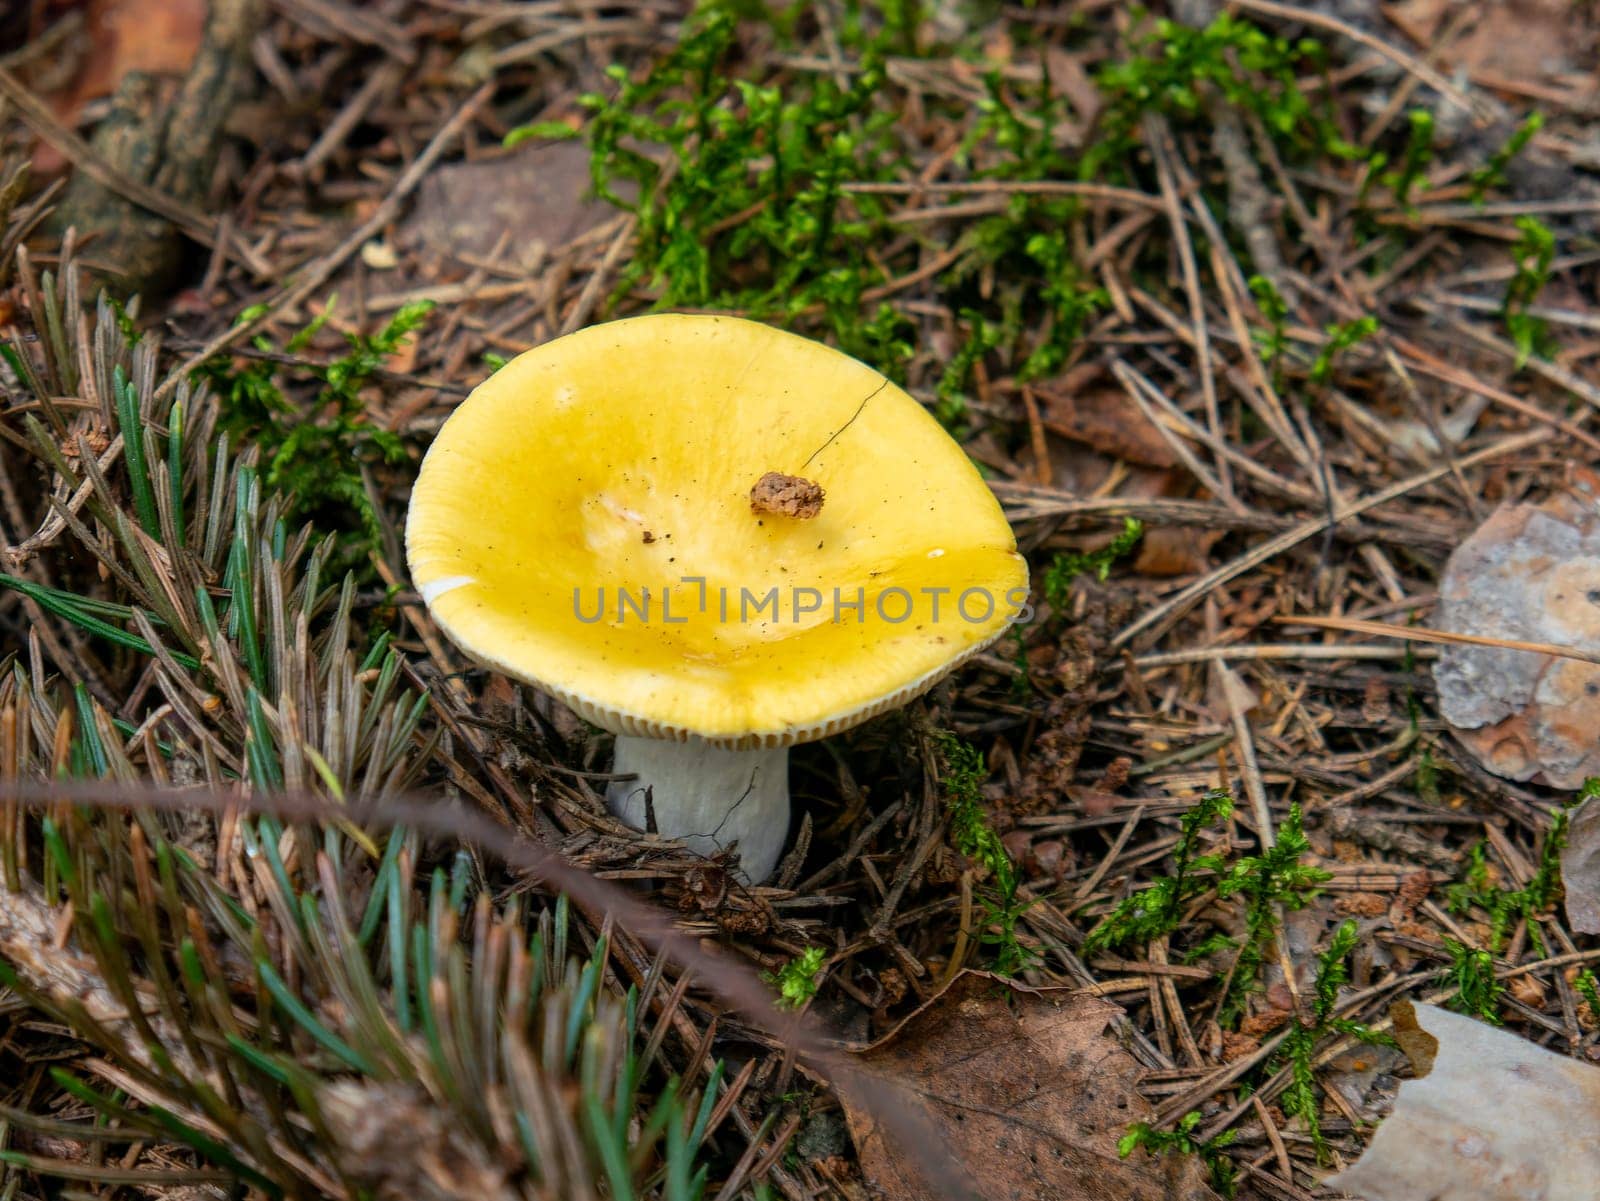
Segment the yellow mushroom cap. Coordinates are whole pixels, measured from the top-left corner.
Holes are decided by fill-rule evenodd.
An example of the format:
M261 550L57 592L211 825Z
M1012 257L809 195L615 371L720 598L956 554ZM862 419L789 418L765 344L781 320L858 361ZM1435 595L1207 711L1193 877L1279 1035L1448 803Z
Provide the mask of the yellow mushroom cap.
M1000 636L1026 601L1027 568L997 501L963 451L917 402L870 367L821 344L741 318L664 314L600 324L523 353L491 376L446 421L424 460L410 503L405 541L413 581L446 634L476 660L557 696L589 721L618 733L707 741L724 747L781 746L827 736L906 702ZM809 520L752 510L751 489L769 471L799 476L822 486L823 507Z

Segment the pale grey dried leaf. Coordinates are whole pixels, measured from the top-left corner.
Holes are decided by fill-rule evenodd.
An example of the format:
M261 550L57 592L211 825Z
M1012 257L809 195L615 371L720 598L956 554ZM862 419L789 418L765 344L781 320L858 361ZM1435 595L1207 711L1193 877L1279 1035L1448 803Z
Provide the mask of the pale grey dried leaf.
M440 167L423 181L413 213L402 223L398 239L403 246L480 259L493 255L504 237L504 266L530 268L547 252L558 253L571 241L617 213L609 203L590 197L589 151L582 143L562 141L520 147L515 153Z
M1434 1007L1401 1002L1394 1007L1396 1037L1411 1059L1418 1078L1401 1084L1395 1109L1356 1164L1325 1183L1369 1201L1592 1201L1600 1174L1600 1144L1592 1136L1600 1127L1600 1070L1543 1049L1509 1031Z
M1464 634L1592 649L1600 646L1600 516L1592 505L1562 494L1546 504L1505 506L1493 513L1451 556L1442 580L1435 624L1441 629ZM1451 645L1442 648L1434 670L1441 712L1461 740L1489 770L1516 781L1536 780L1560 788L1578 788L1587 776L1600 774L1600 665L1500 647Z
M1578 808L1571 818L1567 841L1561 853L1560 862L1568 921L1574 930L1583 933L1600 933L1600 804L1591 799Z

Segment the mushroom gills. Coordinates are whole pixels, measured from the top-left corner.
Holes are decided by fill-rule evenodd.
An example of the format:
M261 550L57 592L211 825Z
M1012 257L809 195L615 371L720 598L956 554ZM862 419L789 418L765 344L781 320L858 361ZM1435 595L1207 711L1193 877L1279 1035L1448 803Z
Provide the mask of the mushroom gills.
M613 772L633 775L635 779L611 781L605 794L609 811L633 828L647 830L646 797L648 791L657 834L681 840L692 852L709 856L738 843L740 875L751 884L765 881L777 865L789 830L788 747L730 750L694 737L684 742L619 734L616 739Z

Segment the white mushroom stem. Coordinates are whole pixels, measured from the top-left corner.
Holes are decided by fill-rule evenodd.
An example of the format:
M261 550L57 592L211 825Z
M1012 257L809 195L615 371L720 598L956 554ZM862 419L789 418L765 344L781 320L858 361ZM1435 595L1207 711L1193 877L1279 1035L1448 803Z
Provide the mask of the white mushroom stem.
M646 798L648 789L657 834L682 840L689 850L711 856L737 842L742 873L750 883L761 883L771 874L781 855L789 827L788 751L786 747L730 751L694 738L686 742L617 735L613 771L635 775L636 779L613 781L606 790L609 811L634 828L647 829Z

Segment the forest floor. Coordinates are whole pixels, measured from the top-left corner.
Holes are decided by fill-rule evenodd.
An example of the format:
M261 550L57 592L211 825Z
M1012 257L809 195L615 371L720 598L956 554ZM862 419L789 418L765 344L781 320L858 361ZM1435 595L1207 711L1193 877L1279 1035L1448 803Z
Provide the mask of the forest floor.
M1592 491L1600 446L1600 14L1566 0L1179 0L1150 12L1102 0L687 5L679 0L297 0L160 3L14 5L0 21L0 389L0 784L0 1201L122 1193L487 1197L912 1197L953 1156L990 1196L1335 1196L1321 1181L1359 1155L1409 1069L1388 1035L1395 1001L1432 1001L1503 1025L1562 1054L1600 1060L1599 941L1569 928L1557 870L1573 789L1491 775L1439 714L1431 626L1446 558L1499 506ZM794 850L763 887L608 817L601 799L611 740L547 699L471 664L440 634L406 576L403 517L420 456L457 403L507 357L591 323L655 309L740 313L827 341L886 374L929 408L990 479L1033 569L1032 619L912 705L793 754ZM883 1087L913 1080L942 1143L907 1152ZM741 1000L758 972L828 1038L805 1044ZM593 893L496 844L488 823L612 885ZM693 942L675 955L617 892L665 908ZM112 811L174 784L203 811ZM948 1122L953 1099L998 1121L970 1138ZM1047 1130L1013 1102L1054 1090Z

